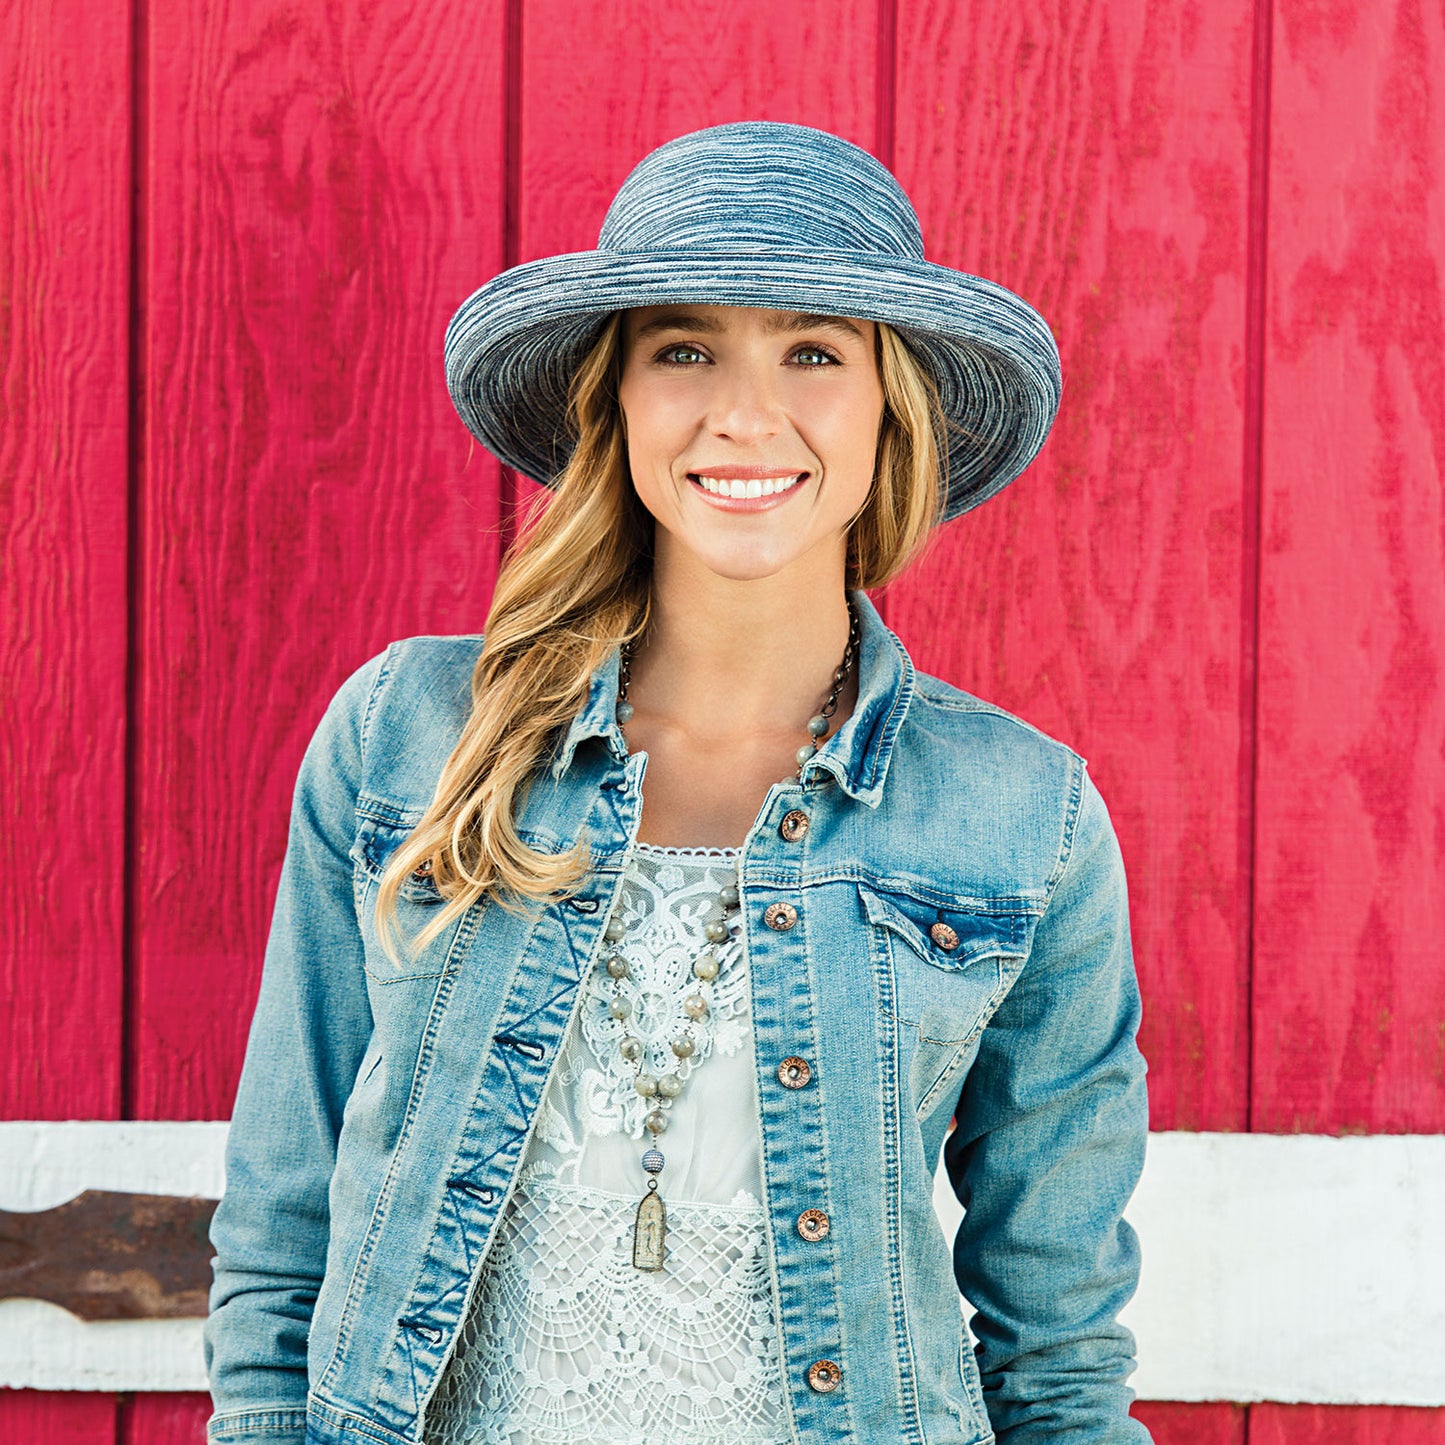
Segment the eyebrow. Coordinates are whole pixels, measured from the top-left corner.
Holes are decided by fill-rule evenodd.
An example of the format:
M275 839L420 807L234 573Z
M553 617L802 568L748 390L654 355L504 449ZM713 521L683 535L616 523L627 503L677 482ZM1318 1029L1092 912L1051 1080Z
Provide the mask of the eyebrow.
M860 328L846 318L814 314L779 313L768 320L765 329L773 333L792 333L821 330L838 332L866 342L866 338ZM682 311L670 311L640 326L635 333L634 340L640 341L659 333L676 330L715 335L725 329L719 322L699 314Z

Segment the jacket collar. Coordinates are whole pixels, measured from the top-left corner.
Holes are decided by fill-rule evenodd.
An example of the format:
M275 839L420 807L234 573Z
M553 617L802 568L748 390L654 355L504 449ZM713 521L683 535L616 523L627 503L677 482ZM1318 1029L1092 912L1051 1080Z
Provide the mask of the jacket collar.
M864 590L850 593L860 618L859 697L851 715L803 770L804 781L820 770L829 772L850 796L873 808L879 804L891 753L915 689L915 668L903 644L886 625ZM602 737L619 763L628 757L627 745L614 714L620 667L620 650L615 648L592 676L587 700L571 724L552 760L551 773L556 780L568 769L578 744L587 738Z

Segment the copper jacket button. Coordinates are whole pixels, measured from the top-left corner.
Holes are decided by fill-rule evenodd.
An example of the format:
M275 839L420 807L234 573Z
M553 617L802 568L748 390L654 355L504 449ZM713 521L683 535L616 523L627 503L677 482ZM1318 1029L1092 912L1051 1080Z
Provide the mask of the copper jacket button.
M771 928L777 931L786 931L792 928L797 920L797 910L793 905L783 902L779 902L769 905L764 914L764 921Z
M790 1056L780 1063L777 1070L777 1075L783 1086L792 1089L802 1088L810 1082L812 1071L807 1061L797 1056Z
M808 1381L813 1390L820 1393L829 1393L837 1389L841 1381L841 1368L835 1363L829 1360L820 1360L813 1363L808 1369Z
M811 1242L821 1241L830 1231L830 1219L824 1211L814 1208L809 1208L800 1214L796 1223L797 1231L802 1238Z
M930 928L930 935L934 943L947 952L957 948L959 943L959 937L956 931L946 923L940 921L933 924Z
M801 810L791 810L786 813L781 821L779 829L780 834L783 839L790 842L801 840L807 832L809 825L809 815Z

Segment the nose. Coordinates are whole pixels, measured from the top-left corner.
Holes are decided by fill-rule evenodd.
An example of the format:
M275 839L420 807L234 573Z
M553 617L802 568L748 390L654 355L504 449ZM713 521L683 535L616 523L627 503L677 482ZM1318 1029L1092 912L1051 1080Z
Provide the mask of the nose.
M726 438L744 446L768 440L779 432L783 420L775 366L770 363L737 359L715 367L713 388L708 402L707 426L714 436Z

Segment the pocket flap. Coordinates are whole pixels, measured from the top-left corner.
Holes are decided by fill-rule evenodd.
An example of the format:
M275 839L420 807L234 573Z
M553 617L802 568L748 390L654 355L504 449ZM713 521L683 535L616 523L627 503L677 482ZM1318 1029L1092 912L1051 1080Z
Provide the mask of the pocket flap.
M1021 959L1027 956L1035 921L1034 914L940 907L911 895L879 892L860 883L859 894L870 923L890 929L913 949L923 960L943 970L960 971L984 959L997 958Z
M370 816L363 816L352 851L353 860L373 879L379 879L393 854L410 837L414 824L387 821ZM402 880L399 890L400 897L412 902L424 904L441 903L442 897L433 876L412 872Z

